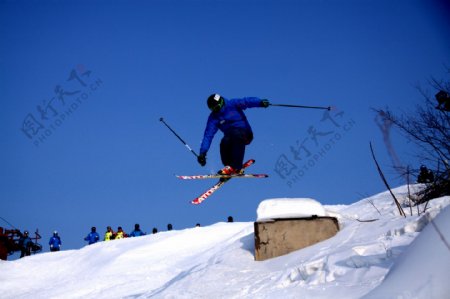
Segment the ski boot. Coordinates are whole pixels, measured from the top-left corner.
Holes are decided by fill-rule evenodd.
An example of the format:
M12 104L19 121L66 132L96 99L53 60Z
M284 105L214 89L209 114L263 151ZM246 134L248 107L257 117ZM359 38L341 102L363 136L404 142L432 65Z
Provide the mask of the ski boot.
M218 171L217 173L221 175L230 175L235 174L235 170L230 166L225 166L225 167Z
M219 173L217 174L224 175L231 175L236 173L234 169L230 166L226 166L217 172ZM225 182L223 181L227 181L231 178L220 178L220 181Z

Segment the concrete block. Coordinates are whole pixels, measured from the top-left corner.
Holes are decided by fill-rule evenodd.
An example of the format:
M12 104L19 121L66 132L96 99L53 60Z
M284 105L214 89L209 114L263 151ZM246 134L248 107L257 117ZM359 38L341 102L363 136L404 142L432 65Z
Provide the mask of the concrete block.
M339 224L337 219L333 217L323 217L311 216L313 217L288 219L277 219L255 222L254 225L255 247L255 260L260 261L279 256L307 247L332 237L339 231Z

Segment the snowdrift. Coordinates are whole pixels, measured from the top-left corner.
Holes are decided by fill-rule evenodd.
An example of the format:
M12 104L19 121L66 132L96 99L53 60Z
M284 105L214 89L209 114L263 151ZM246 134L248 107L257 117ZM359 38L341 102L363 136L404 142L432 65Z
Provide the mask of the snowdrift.
M0 298L364 298L425 298L439 298L450 293L450 286L445 278L450 267L449 250L437 232L437 227L446 241L450 240L449 210L450 197L435 199L428 206L427 214L401 217L388 192L369 198L376 208L366 199L348 206L325 206L326 213L339 219L341 230L335 237L287 255L262 262L254 261L253 223L218 223L212 226L165 232L147 236L99 243L76 250L41 254L9 262L0 261ZM396 188L395 193L401 200L406 197L406 188ZM434 225L428 224L434 218Z

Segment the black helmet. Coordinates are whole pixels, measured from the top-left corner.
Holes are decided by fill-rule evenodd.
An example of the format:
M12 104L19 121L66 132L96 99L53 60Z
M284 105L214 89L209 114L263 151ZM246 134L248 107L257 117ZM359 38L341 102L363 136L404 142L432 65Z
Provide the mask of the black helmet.
M213 94L208 97L207 102L208 108L213 112L219 112L223 106L224 104L224 98L218 94Z

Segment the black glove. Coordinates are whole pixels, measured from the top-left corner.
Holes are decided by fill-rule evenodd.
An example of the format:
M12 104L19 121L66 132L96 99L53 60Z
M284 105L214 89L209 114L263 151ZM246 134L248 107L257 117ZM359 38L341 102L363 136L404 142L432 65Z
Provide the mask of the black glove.
M266 108L270 106L270 102L266 99L263 99L261 102L261 107L262 107Z
M197 158L198 162L201 166L205 166L206 164L206 154L200 154Z

